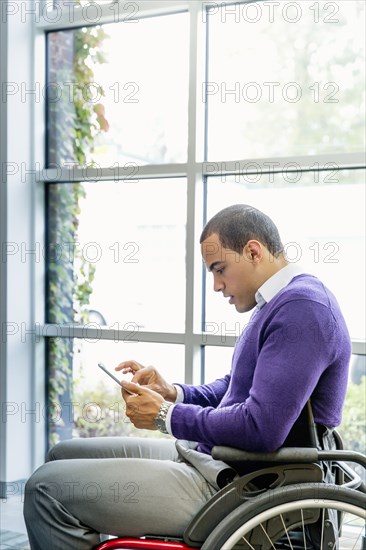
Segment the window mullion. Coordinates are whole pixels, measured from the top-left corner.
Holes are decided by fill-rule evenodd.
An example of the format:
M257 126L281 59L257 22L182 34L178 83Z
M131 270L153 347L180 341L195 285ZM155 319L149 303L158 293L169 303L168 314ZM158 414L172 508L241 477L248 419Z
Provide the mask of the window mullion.
M198 258L198 235L202 225L202 184L202 166L197 161L197 151L202 144L201 123L201 112L199 106L199 95L198 85L201 68L201 62L200 53L202 49L201 39L199 31L199 20L201 4L193 1L190 5L190 54L188 121L188 154L187 177L187 212L186 235L186 311L185 332L186 336L185 355L185 379L188 384L196 381L196 376L200 369L200 347L196 345L193 334L195 323L200 312L201 291L199 287L200 279L198 271L200 264Z
M114 2L112 1L93 5L89 2L85 5L80 7L75 4L75 8L69 0L58 0L53 10L47 10L47 4L40 9L40 13L36 20L38 29L45 32L76 28L113 23L118 23L133 24L146 17L176 13L187 11L189 2L184 0L155 1L151 0L120 1Z
M208 161L203 163L202 170L204 176L215 176L244 173L245 175L254 174L265 174L282 173L302 171L321 171L325 170L332 171L340 169L353 169L364 168L366 165L365 153L358 153L330 154L284 157L247 159L227 161Z
M186 335L182 333L150 332L146 331L140 331L138 326L133 327L131 323L127 330L123 328L118 328L117 323L111 327L100 326L93 322L83 325L70 323L60 324L49 323L37 326L38 338L44 337L49 338L55 337L62 338L78 338L96 341L103 340L112 340L115 342L148 342L159 343L184 344L186 340Z
M128 181L144 179L161 178L176 178L185 177L187 172L187 165L183 163L160 165L139 166L134 162L126 162L125 164L113 167L98 167L94 166L77 167L76 163L71 166L50 165L50 167L37 170L37 181L49 183L62 183L110 181Z

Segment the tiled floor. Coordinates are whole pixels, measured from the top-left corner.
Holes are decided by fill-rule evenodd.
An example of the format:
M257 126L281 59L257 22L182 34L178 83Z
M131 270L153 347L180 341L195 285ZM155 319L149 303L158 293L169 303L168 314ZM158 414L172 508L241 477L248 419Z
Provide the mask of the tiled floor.
M29 550L29 546L23 516L23 504L21 496L13 496L9 498L0 500L0 550Z
M23 534L10 531L6 531L0 530L0 550L30 550L27 536Z
M6 499L0 499L0 550L30 550L26 529L23 516L23 496L12 496ZM111 537L105 535L101 535L101 540L106 540Z

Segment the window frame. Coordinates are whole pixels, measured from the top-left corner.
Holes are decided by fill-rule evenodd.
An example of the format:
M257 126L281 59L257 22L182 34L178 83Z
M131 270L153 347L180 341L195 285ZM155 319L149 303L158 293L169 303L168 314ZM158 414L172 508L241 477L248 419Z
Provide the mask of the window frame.
M199 83L204 79L206 66L205 49L207 42L206 31L201 28L199 24L203 16L203 10L209 8L210 4L202 1L168 0L152 1L142 0L138 2L119 2L120 14L131 4L138 6L137 18L188 12L190 19L188 145L187 163L164 164L139 166L135 174L130 175L130 167L87 169L87 178L85 169L67 168L48 168L40 170L37 175L37 184L67 183L88 181L131 180L150 178L187 178L186 299L186 323L184 333L152 332L138 331L138 342L175 343L183 344L186 350L185 373L187 383L201 383L202 375L197 376L196 371L202 373L199 366L201 346L207 345L224 346L234 346L236 337L228 335L224 339L219 335L205 333L199 319L203 305L204 283L201 271L202 263L197 248L200 230L204 223L204 209L206 178L213 175L220 176L241 175L245 165L245 174L256 174L259 166L263 174L297 171L300 165L301 171L313 171L315 166L319 166L319 171L329 171L345 169L364 169L366 165L364 153L321 154L317 155L239 159L230 161L200 161L204 156L204 145L207 129L207 104L203 105L199 100L201 91ZM45 324L40 326L41 335L46 337L59 336L78 338L91 338L113 340L116 336L116 331L105 327L95 328L86 326L74 325L61 326L53 324ZM74 11L73 22L68 21L66 16L55 23L42 19L37 26L38 32L43 33L60 30L77 28L84 23L82 9ZM99 24L116 22L116 10L111 3L101 5ZM250 4L252 0L230 0L221 2L219 6L235 4ZM358 352L362 349L362 342L353 341L353 350ZM123 341L130 334L126 331L120 330L117 337ZM293 162L296 167L292 170L287 166ZM268 170L275 163L276 167ZM212 1L211 6L218 5ZM328 163L334 163L329 168Z
M194 374L200 356L199 349L202 345L231 346L235 345L235 336L228 336L223 340L221 336L209 334L199 329L198 317L202 309L203 284L200 272L201 262L197 254L197 244L203 221L203 190L207 177L214 173L219 176L241 174L244 165L246 174L256 174L257 166L261 168L263 174L269 174L268 166L276 162L274 172L281 173L289 163L295 163L294 173L299 165L302 171L311 171L314 166L325 167L319 171L334 171L334 166L326 167L327 163L335 163L338 171L346 168L357 169L366 168L364 153L323 154L319 155L280 157L253 159L248 158L229 161L198 161L202 155L207 113L199 100L200 89L199 85L204 75L206 59L203 54L206 37L198 26L203 12L210 4L202 1L164 0L132 2L138 6L137 19L159 15L188 12L190 17L189 104L188 152L187 163L151 165L139 166L135 174L131 176L129 167L88 169L87 178L85 169L66 168L56 169L49 168L40 170L37 175L38 184L67 183L88 181L127 180L150 178L187 178L186 301L186 324L184 333L152 332L138 332L138 341L147 342L183 344L186 349L185 374L187 383L197 382L197 378ZM103 327L99 329L86 326L74 325L61 326L49 324L40 325L42 337L61 336L80 338L99 338L109 340L115 339L116 331ZM84 22L82 10L76 10L72 22L64 20L66 16L55 23L43 20L37 25L38 32L44 33L61 29L79 28ZM112 9L113 3L101 5L99 24L116 22L116 10ZM253 1L240 1L230 0L219 4L245 4ZM120 330L117 337L122 341L128 337L129 332ZM122 12L131 2L119 2ZM354 341L352 346L360 351L361 343ZM253 164L253 170L247 167Z

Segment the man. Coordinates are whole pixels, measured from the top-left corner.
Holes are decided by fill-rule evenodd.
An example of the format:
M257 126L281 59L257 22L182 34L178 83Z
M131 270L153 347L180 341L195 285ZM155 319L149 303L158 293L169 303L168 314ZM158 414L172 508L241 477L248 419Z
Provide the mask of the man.
M235 470L209 456L212 445L228 445L256 451L273 451L282 445L310 396L316 423L331 428L339 424L345 395L350 354L350 340L344 320L334 297L316 277L298 272L287 262L276 226L265 214L247 205L234 205L221 211L208 222L201 236L201 251L208 270L213 273L215 291L221 292L240 313L255 309L250 322L236 343L230 375L203 386L173 385L166 382L154 367L144 367L135 361L122 362L115 370L133 373L132 382L122 382L127 415L137 428L159 429L174 436L177 440L114 438L76 439L56 445L50 452L46 463L33 474L26 487L25 516L32 550L91 549L99 540L99 533L136 536L147 534L181 535L190 520L213 494L236 474Z

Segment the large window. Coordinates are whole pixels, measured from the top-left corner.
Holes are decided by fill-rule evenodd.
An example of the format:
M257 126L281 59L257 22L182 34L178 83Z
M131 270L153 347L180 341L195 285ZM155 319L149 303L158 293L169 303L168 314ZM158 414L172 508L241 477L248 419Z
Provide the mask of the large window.
M45 35L46 70L46 170L41 171L39 185L46 189L46 324L42 331L47 340L48 381L50 410L49 433L50 444L63 437L132 432L127 422L115 422L116 387L96 370L100 360L112 369L120 360L131 359L158 366L169 380L200 383L224 375L230 368L232 346L249 317L237 314L212 288L211 276L203 271L198 239L204 222L225 205L248 202L268 213L279 226L289 260L321 277L338 298L346 318L354 346L354 365L360 352L359 341L365 339L364 281L365 171L365 28L365 2L354 0L331 2L192 2L167 0L116 3L54 0L53 10L44 10L38 28ZM361 377L350 383L359 387Z

